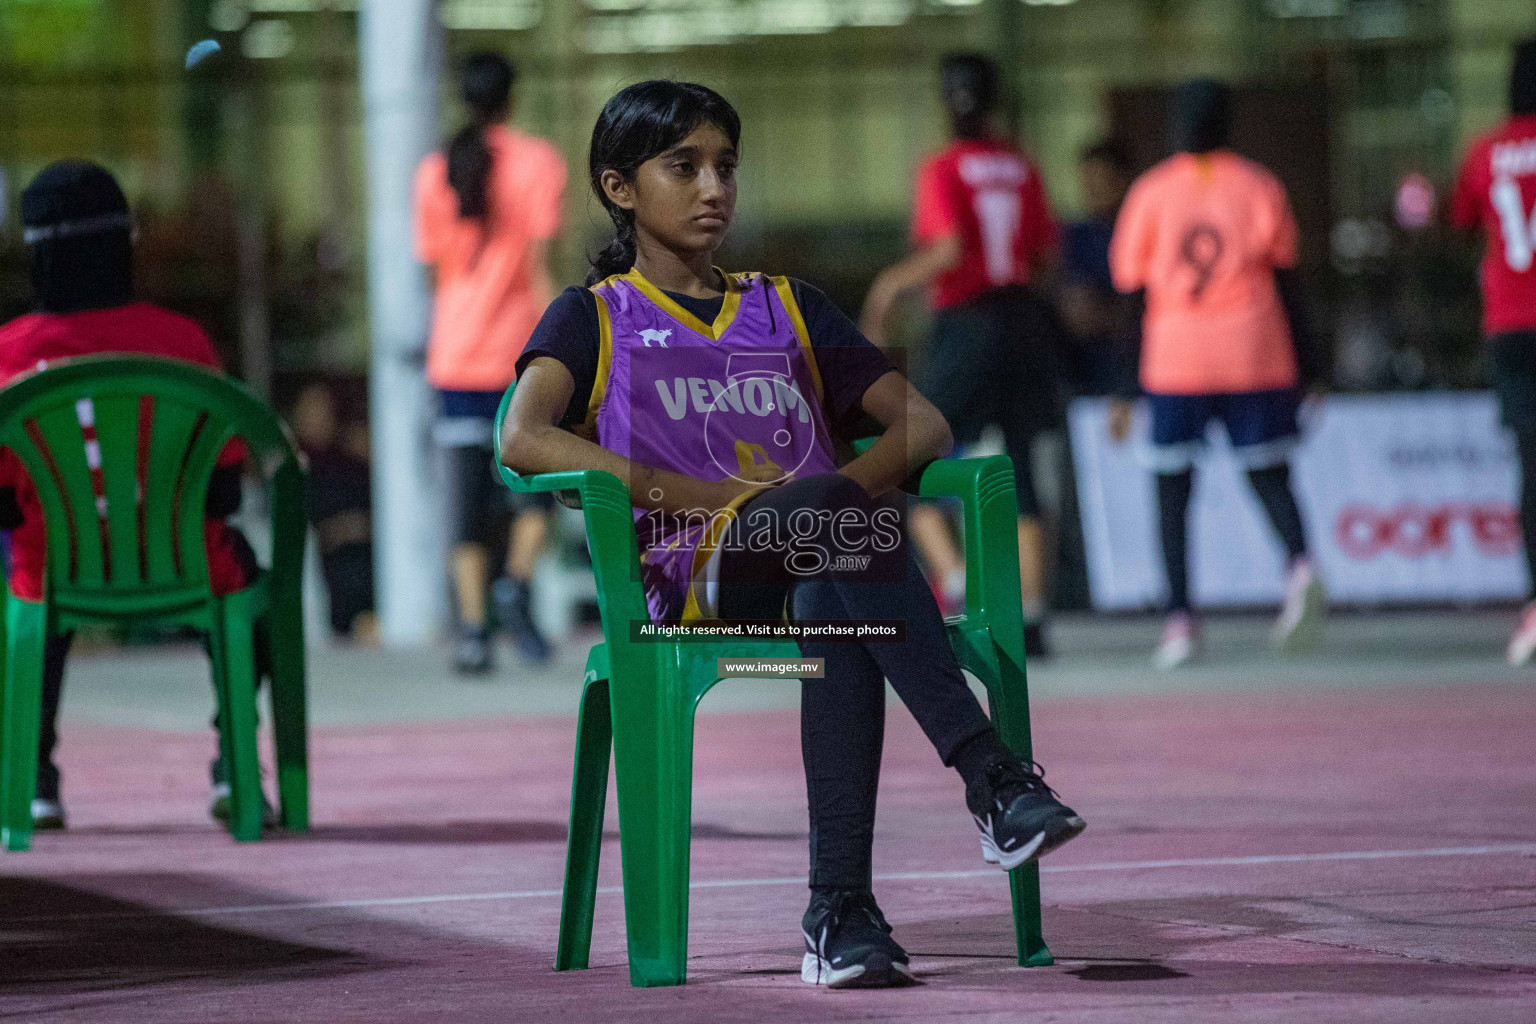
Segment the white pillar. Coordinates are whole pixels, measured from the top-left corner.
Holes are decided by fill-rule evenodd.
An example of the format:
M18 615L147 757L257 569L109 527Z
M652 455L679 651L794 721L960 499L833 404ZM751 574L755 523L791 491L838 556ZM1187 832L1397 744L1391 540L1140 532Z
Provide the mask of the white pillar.
M420 360L428 331L429 299L424 272L412 256L412 181L417 163L437 143L441 32L433 0L363 0L359 16L359 46L367 163L369 321L371 334L370 397L373 467L376 588L383 642L391 646L419 645L431 641L443 620L445 601L442 518L430 433L433 405Z

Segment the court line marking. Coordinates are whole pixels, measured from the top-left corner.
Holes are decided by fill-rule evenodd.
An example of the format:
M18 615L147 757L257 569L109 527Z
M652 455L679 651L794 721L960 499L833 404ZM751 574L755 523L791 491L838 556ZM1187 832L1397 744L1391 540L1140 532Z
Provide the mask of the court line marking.
M562 896L562 889L537 890L277 903L227 907L175 908L109 913L35 916L0 918L0 926L169 917L189 918L340 909L358 909L556 897ZM1465 847L1331 852L1109 862L1040 866L1041 874L1056 874L1278 864L1518 854L1536 855L1536 842ZM876 881L933 880L1001 877L997 868L961 870L889 873L874 875ZM740 888L806 884L804 876L770 878L693 881L689 889ZM622 893L622 886L602 886L596 892L605 894Z

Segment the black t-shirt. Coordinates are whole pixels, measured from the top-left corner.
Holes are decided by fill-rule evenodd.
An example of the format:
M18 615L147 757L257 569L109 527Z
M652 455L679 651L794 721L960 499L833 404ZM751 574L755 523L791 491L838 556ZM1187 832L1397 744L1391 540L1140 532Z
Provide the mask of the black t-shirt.
M871 384L894 368L887 356L862 336L855 324L821 291L801 281L791 279L791 290L806 325L823 385L824 410L834 434L846 437L863 417L860 401ZM548 306L517 362L518 376L532 360L541 356L553 357L565 365L575 381L575 392L560 425L570 428L584 422L595 381L600 348L600 330L595 295L587 288L570 287ZM706 324L714 321L723 305L723 296L705 300L667 291L667 295Z

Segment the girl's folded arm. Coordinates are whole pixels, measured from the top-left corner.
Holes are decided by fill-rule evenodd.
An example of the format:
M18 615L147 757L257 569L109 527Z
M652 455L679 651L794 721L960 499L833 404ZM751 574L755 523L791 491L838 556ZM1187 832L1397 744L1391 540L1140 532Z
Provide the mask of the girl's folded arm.
M861 400L862 409L885 428L883 435L868 449L839 471L859 483L872 496L877 497L900 486L903 482L935 460L948 454L953 447L953 437L947 422L934 406L919 394L902 374L893 370L878 378L864 393Z
M541 356L530 361L519 380L501 432L501 459L508 468L523 474L587 470L607 471L626 482L635 507L681 513L699 510L712 511L726 506L734 497L752 488L736 480L710 482L636 463L558 426L576 388L570 371L556 358Z

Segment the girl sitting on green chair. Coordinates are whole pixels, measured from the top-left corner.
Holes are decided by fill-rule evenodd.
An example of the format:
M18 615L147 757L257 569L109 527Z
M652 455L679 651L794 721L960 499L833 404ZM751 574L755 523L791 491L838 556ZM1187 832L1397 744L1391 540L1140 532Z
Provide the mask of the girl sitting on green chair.
M1005 746L967 685L950 647L939 610L906 547L898 487L951 448L945 420L822 293L799 281L756 273L724 273L711 263L735 212L741 121L727 100L700 84L648 80L611 98L593 130L589 163L591 187L615 224L615 238L597 257L586 288L569 288L549 306L519 362L517 388L503 427L502 459L519 474L601 469L627 482L634 510L644 585L652 620L895 620L906 624L901 642L800 641L804 657L824 659L825 678L802 683L802 739L810 808L811 900L804 919L803 981L837 987L904 985L913 973L871 893L871 850L888 678L947 764L961 775L987 860L1008 870L1058 847L1082 831L1085 821L1056 799L1037 769ZM850 461L837 457L853 427L867 416L883 429L876 443Z

